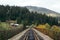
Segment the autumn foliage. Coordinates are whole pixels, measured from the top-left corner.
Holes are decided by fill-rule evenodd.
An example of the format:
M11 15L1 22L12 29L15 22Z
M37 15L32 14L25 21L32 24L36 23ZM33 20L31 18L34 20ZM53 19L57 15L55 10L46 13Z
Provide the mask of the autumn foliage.
M54 24L51 28L49 24L45 24L43 25L39 25L36 27L34 28L41 32L49 36L55 40L60 40L60 27L59 27L55 25Z

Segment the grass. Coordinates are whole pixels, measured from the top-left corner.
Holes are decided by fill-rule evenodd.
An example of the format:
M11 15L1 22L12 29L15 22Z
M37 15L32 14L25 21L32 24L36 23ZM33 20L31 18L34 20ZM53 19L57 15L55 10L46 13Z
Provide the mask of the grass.
M13 36L19 33L24 30L22 25L20 25L17 27L13 27L9 25L9 23L4 22L0 22L0 40L7 40Z
M22 26L20 25L17 27L13 27L8 23L4 22L0 22L0 30L7 30L19 28Z
M9 24L5 22L1 22L0 25L0 30L8 30L9 26Z

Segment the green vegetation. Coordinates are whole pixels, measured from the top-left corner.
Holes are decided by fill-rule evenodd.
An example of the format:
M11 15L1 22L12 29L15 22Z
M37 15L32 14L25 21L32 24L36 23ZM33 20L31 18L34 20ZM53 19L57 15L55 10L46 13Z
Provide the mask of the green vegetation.
M10 26L11 25L5 22L1 22L0 25L0 40L6 40L11 37L15 35L24 30L23 27L23 25L19 25L18 27L14 27Z
M34 25L45 24L46 23L49 23L45 25L48 25L49 26L49 25L58 25L58 19L56 19L55 17L50 17L50 16L49 17L44 14L38 13L37 12L30 12L26 7L10 6L9 5L5 6L4 5L0 5L0 40L6 40L11 37L19 33L19 32L21 32L22 30L26 29L27 24L28 26L34 24ZM18 24L22 24L23 26L21 27L19 26L19 27L12 27L10 26L10 22L9 21L13 20L13 21L16 21L16 23L18 23ZM50 24L48 25L48 24ZM51 27L51 26L50 26ZM48 28L49 28L49 27Z
M55 40L60 40L60 27L59 27L55 25L51 27L49 24L42 24L44 25L39 25L36 27L34 28L45 34L49 36Z
M0 5L0 21L3 22L9 21L12 20L17 20L17 23L21 24L21 23L25 25L38 24L42 24L49 23L51 25L55 25L53 24L57 25L58 23L58 19L57 19L54 17L49 17L44 14L39 13L35 12L29 12L29 10L25 7L12 6L7 6L9 5L6 6Z
M0 30L8 30L9 26L10 25L5 22L1 22L0 25Z

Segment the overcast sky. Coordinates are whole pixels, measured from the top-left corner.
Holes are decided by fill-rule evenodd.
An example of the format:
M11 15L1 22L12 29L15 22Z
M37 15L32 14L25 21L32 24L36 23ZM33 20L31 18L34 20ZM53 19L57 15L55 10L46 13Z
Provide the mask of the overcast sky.
M55 11L60 13L60 0L0 0L0 5L8 5L15 6L13 5L20 6L34 6L47 8Z

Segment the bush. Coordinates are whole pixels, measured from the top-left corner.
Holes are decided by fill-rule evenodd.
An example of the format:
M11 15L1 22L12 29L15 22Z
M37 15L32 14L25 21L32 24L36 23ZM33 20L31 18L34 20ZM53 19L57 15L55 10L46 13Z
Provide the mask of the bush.
M35 27L35 29L36 29L45 34L49 36L55 40L60 40L60 27L56 26L57 25L52 26L52 29L49 25L45 24L46 27L44 28L40 28L40 26Z
M23 28L16 28L18 29L6 30L0 30L0 40L6 40L17 34L23 30Z

